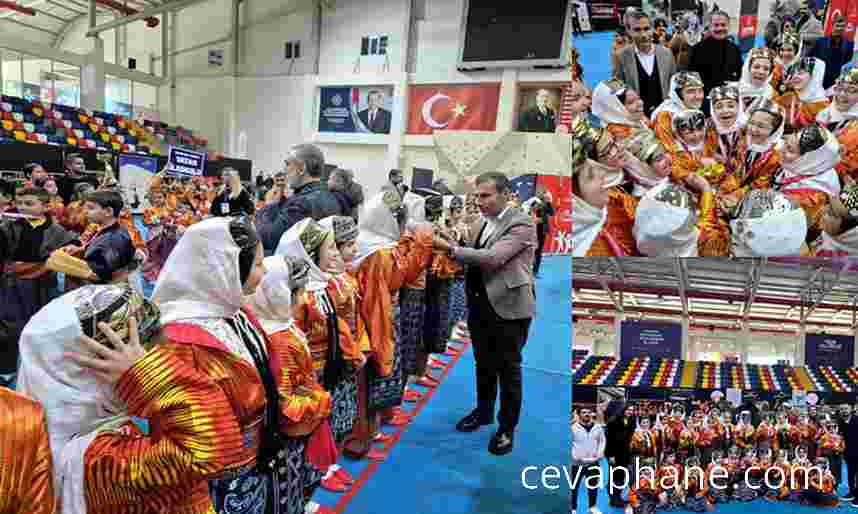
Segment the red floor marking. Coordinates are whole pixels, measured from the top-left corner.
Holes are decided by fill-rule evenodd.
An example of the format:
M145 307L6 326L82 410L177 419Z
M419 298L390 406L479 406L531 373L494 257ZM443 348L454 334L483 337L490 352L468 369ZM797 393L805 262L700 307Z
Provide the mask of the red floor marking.
M371 461L368 465L355 480L354 485L346 492L341 497L335 506L333 510L335 514L342 514L351 500L368 481L383 462L377 462ZM398 442L405 429L410 425L433 395L437 387L427 390L410 413L412 420L409 424L399 428L397 431L391 434L391 439L383 448L389 452ZM465 343L461 352L450 360L449 364L445 368L438 379L440 383L445 379L448 373L465 352L470 343Z

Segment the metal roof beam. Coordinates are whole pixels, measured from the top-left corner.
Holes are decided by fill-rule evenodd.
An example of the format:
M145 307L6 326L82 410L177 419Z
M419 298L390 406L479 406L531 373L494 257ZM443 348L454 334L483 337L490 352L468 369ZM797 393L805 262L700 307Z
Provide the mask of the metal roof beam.
M747 323L750 314L751 308L755 300L760 280L761 269L764 264L757 260L754 260L749 276L750 283L746 289L746 299L743 305L742 314L743 323Z
M106 23L92 27L86 34L87 37L94 37L103 32L123 26L133 22L156 16L166 12L180 10L205 0L177 0L138 13L133 15L121 17Z
M818 268L815 272L812 278L808 283L802 296L803 301L810 300L810 304L803 311L801 319L802 323L806 322L815 309L820 305L827 295L833 291L847 270L846 266L843 266L834 278L826 281L826 275L822 273L822 268ZM818 288L813 288L818 276L820 279L820 284Z
M0 21L3 21L14 24L33 30L56 36L58 35L58 32L54 31L41 27L33 25L23 22L17 20L10 17L0 19Z
M602 261L597 259L596 262L597 269L596 270L596 274L602 288L608 296L618 312L623 313L624 311L623 305L621 300L617 298L617 297L609 286L607 281L604 275L601 271L599 263Z
M682 316L687 318L689 315L689 311L688 298L686 292L686 288L688 284L687 270L683 259L678 257L674 261L674 268L678 283L678 287L682 309Z

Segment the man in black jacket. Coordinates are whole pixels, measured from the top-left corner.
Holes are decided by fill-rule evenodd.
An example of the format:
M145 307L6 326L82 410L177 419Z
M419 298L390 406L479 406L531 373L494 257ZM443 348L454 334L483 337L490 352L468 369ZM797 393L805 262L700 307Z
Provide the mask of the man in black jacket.
M277 204L266 207L274 209L269 216L258 216L257 227L267 255L273 254L283 234L294 225L303 219L309 217L315 220L320 220L329 216L337 216L348 215L334 196L321 181L325 163L323 154L319 148L311 144L300 144L293 147L285 162L285 169L289 185L294 193Z
M858 404L838 421L838 428L845 442L845 449L843 457L846 461L847 469L846 481L848 486L848 493L843 498L844 501L851 501L853 507L858 508L858 418L855 411L858 411Z
M245 215L249 216L255 214L255 203L252 195L242 186L240 176L237 170L230 168L225 168L222 172L223 188L218 195L212 202L209 213L213 216L234 217Z
M605 455L608 460L609 465L615 468L626 467L631 475L631 460L630 443L636 428L635 409L633 405L625 405L621 414L607 422L605 428L606 442ZM610 505L614 507L624 507L623 488L610 488Z
M728 39L729 21L729 15L722 11L716 11L711 14L709 37L692 47L689 65L689 71L694 71L699 73L704 84L704 91L707 96L712 88L726 83L739 81L743 62L739 47Z

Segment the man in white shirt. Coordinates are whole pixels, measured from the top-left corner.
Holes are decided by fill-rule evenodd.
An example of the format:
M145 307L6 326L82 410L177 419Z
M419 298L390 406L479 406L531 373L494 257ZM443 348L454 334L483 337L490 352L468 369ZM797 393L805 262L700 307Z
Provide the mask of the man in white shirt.
M595 422L593 409L584 407L578 410L578 421L573 424L571 437L572 459L570 470L570 476L572 481L571 514L577 514L578 500L578 491L581 486L587 487L589 514L602 514L596 506L598 494L598 489L588 485L596 483L596 479L591 477L598 477L601 472L600 461L604 456L606 440L603 426Z

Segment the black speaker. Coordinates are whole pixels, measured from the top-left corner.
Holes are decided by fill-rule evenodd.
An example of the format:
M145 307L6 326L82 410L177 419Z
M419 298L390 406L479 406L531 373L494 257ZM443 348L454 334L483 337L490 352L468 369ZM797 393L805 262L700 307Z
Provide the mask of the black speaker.
M132 70L136 70L136 59L132 58L129 58L128 61L128 69Z
M414 167L413 169L412 176L411 189L416 190L422 188L431 189L434 181L434 170Z

